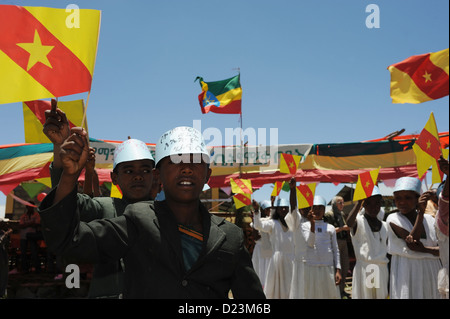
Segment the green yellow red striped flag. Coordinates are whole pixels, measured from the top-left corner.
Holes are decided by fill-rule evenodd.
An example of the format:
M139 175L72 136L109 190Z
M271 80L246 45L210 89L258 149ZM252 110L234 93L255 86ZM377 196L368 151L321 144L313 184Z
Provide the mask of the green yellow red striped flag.
M441 98L445 96L449 95L449 48L433 53L412 56L403 61L389 66L388 69L391 75L390 89L390 93L393 103L420 103Z
M24 7L12 5L0 5L0 104L35 100L46 98L63 96L90 91L96 56L101 14L99 10L82 9L72 12L60 9L41 7ZM78 14L79 24L73 24L70 14Z
M202 91L198 97L201 110L203 114L210 112L226 114L241 114L241 110L242 90L240 82L240 74L231 78L225 80L210 82L205 82L202 77L198 77L194 80L199 80Z

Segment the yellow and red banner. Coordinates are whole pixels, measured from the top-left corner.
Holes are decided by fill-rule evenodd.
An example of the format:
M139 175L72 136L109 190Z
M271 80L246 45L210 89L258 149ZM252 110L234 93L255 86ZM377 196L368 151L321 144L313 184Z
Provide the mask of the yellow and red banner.
M430 166L432 167L432 183L437 184L441 182L444 174L440 170L437 161L442 153L446 159L448 156L448 149L442 149L436 124L434 114L431 112L429 119L412 147L416 157L416 163L418 175L420 179L426 173Z
M245 194L239 193L235 195L234 194L233 198L235 205L236 209L238 209L246 206L251 205L251 194Z
M50 141L43 132L43 126L45 123L45 111L51 109L51 101L36 100L34 101L23 102L24 131L25 133L25 143L50 143ZM84 101L80 99L81 100L67 101L58 101L58 107L65 113L69 123L70 128L77 126L81 126L84 113ZM87 124L85 120L83 127L87 130Z
M285 182L283 181L277 181L274 183L274 187L273 190L271 194L271 196L275 196L275 197L279 195L279 194L282 189Z
M378 176L380 169L379 167L378 169L365 172L358 175L358 180L355 189L354 195L353 197L353 201L358 201L369 197L373 195L372 194L374 187L377 183Z
M248 194L252 194L253 192L252 187L251 180L247 179L234 179L232 178L231 177L230 182L232 193Z
M279 169L280 173L284 173L294 175L296 172L300 162L302 158L302 156L297 155L293 155L285 153L281 153L280 156L280 164Z
M63 96L90 91L95 63L99 33L101 12L97 10L79 9L74 13L66 12L66 9L58 9L42 7L25 7L10 5L0 5L0 104L35 100L46 98ZM78 14L80 23L76 25L70 25L70 14Z
M445 49L437 52L412 56L398 63L388 66L391 75L390 92L392 103L420 103L441 98L445 96L449 95L449 49Z
M309 207L313 206L314 197L315 195L316 183L305 184L301 183L297 188L298 208L300 209Z

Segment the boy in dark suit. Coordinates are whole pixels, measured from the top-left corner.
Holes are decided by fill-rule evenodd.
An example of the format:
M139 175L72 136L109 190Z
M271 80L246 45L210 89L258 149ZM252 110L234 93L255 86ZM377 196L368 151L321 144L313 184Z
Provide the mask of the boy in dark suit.
M125 298L227 298L231 290L234 298L264 298L261 284L253 268L249 254L244 245L244 237L241 229L223 219L209 213L199 200L199 196L211 173L209 166L209 155L200 132L188 127L179 127L164 133L156 145L156 168L154 172L162 185L166 200L159 202L143 201L127 206L123 216L84 223L78 221L75 182L87 159L88 149L86 134L82 128L72 129L72 133L62 146L61 159L64 167L58 187L52 191L42 203L40 209L46 242L50 249L81 262L104 262L123 258L125 265Z

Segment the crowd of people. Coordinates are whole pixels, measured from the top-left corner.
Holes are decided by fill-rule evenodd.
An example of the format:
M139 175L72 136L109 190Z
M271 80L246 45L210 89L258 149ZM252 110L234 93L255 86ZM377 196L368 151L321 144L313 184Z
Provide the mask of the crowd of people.
M344 281L349 269L348 241L352 242L356 259L352 279L352 299L417 298L448 298L448 179L437 189L437 194L430 191L421 194L421 181L411 177L399 178L394 189L394 198L398 211L385 216L381 211L381 195L376 185L371 197L357 203L348 215L343 214L344 202L340 196L332 199L332 211L326 212L327 202L322 196L316 195L312 207L298 209L297 204L296 179L291 179L289 200L274 197L260 203L253 201L253 226L258 235L252 255L246 250L243 230L222 218L209 213L198 198L210 176L209 155L201 133L190 127L177 127L163 134L157 141L155 159L144 142L130 138L116 147L111 180L121 190L122 198L100 197L95 170L95 153L90 149L86 131L82 128L70 128L65 115L52 100L52 109L46 112L44 132L54 145L54 160L50 168L53 189L39 205L38 213L24 213L23 228L39 222L48 250L68 262L94 264L89 293L89 298L227 298L232 294L233 298L308 299L335 299L346 297ZM425 212L433 194L439 201L433 216ZM441 158L438 165L448 177L448 160ZM78 190L79 176L85 170L84 190Z
M402 177L397 180L393 191L394 201L397 209L385 215L382 209L382 196L378 187L374 187L370 197L356 202L348 215L343 214L344 201L339 195L332 199L332 211L326 212L327 202L322 196L316 195L312 207L298 209L297 205L296 188L297 182L294 177L290 181L290 194L289 201L272 197L271 201L253 202L253 228L259 232L252 256L253 264L262 284L267 298L278 299L327 299L350 298L349 294L344 291L344 281L349 269L349 256L346 236L350 236L356 261L352 273L352 284L351 299L431 299L448 298L448 200L449 196L448 178L437 188L421 192L422 184L419 179L412 177ZM441 156L438 162L441 171L448 176L449 162ZM437 208L429 210L430 205Z

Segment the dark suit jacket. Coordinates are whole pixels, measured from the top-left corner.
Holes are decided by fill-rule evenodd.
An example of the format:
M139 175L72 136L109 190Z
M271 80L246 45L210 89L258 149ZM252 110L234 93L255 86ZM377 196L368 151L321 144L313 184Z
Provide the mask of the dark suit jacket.
M146 201L128 205L123 216L111 219L98 220L87 223L79 222L79 215L76 208L76 189L60 202L51 207L47 204L54 194L50 193L42 203L40 209L43 231L48 247L57 253L81 262L107 262L123 258L125 266L125 285L124 298L227 298L230 290L235 298L265 298L261 284L253 268L250 256L244 245L243 231L237 226L209 213L204 206L200 203L203 225L204 242L202 251L196 263L187 272L184 267L180 236L175 218L165 202Z

